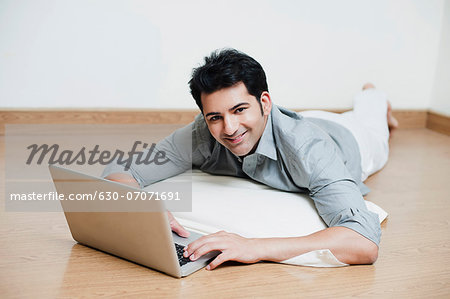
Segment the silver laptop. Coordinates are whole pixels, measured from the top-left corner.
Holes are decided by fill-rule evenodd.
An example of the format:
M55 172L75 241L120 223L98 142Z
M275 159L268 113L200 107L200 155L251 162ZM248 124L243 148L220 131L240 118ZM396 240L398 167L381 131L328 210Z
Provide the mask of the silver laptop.
M154 212L74 212L74 205L81 203L79 202L63 200L61 202L69 228L74 239L81 244L86 245L150 268L157 270L178 278L186 276L206 266L210 260L216 256L219 252L212 252L194 261L182 257L183 247L203 236L191 230L188 238L181 237L171 231L163 201L152 201ZM142 190L123 184L106 180L56 166L51 164L49 167L57 192L67 198L71 194L87 192L94 187L97 192L109 192L120 195ZM92 206L93 202L84 203Z

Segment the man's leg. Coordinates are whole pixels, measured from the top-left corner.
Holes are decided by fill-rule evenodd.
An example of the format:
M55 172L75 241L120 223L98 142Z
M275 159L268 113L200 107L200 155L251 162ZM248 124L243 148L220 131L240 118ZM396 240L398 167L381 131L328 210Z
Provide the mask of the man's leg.
M352 132L359 145L361 155L362 171L362 180L364 181L367 177L381 169L387 163L389 152L389 144L390 128L392 130L398 126L397 120L393 117L390 109L390 105L384 92L377 90L373 84L368 83L363 86L363 90L355 95L354 100L354 105L353 110L343 114L343 117L348 118L349 123L353 125L349 128Z
M389 130L392 134L392 131L398 128L398 120L394 117L392 113L392 109L391 105L389 101L387 101L387 121ZM366 83L363 87L362 89L363 91L367 89L375 88L375 86L371 83Z
M372 84L369 83L363 86L363 90L357 94L354 99L354 106L353 110L340 114L322 111L306 111L298 113L306 117L314 117L333 121L345 127L352 133L356 140L360 149L362 169L362 181L366 180L368 176L381 169L387 161L389 150L388 142L389 138L389 128L395 129L398 125L398 122L392 115L389 108L390 104L387 100L386 94L374 88Z

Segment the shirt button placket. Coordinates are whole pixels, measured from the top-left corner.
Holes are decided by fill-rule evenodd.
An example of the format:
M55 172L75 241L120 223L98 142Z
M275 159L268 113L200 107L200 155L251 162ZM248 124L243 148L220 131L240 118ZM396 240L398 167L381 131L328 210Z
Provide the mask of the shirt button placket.
M245 173L251 177L254 177L254 175L256 167L256 156L252 155L244 158L243 169Z

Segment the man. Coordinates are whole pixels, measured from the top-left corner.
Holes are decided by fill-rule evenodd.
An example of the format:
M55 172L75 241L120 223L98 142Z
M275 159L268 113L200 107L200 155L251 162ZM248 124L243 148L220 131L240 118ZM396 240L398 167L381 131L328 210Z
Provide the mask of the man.
M217 250L222 251L206 268L213 269L229 259L249 264L260 261L282 261L318 249L329 249L341 262L349 264L369 264L376 261L381 232L377 215L367 210L362 195L369 191L362 181L370 174L382 168L387 159L389 134L388 125L396 126L396 120L392 117L386 97L368 83L355 100L355 110L341 115L322 112L308 112L313 118L307 118L272 104L264 71L259 63L247 55L233 49L226 49L213 53L205 59L205 64L195 69L189 83L192 95L201 111L193 123L176 131L158 144L157 149L165 152L171 162L162 169L155 169L156 166L132 165L129 171L124 171L121 165L111 165L103 172L107 179L118 181L141 187L180 173L193 166L210 173L250 178L280 190L296 192L308 192L322 218L329 227L307 236L288 238L262 238L250 239L223 231L202 237L187 246L184 255L194 260L211 251ZM188 232L168 213L172 230L182 236L187 236ZM185 155L192 148L192 155Z

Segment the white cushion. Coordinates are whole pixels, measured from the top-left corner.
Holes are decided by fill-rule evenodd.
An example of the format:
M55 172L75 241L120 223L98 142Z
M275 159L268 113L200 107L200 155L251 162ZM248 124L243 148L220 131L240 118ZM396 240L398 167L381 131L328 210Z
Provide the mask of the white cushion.
M192 212L177 212L173 213L180 223L187 228L206 234L223 230L239 234L245 237L290 237L307 235L323 229L327 227L318 214L313 202L308 195L277 190L250 180L233 177L212 175L194 170L192 174L193 184L192 196L193 194ZM329 250L325 249L307 253L283 262L298 265L329 267L347 265L338 261ZM381 223L388 215L385 211L372 202L365 201L369 210L378 214Z

